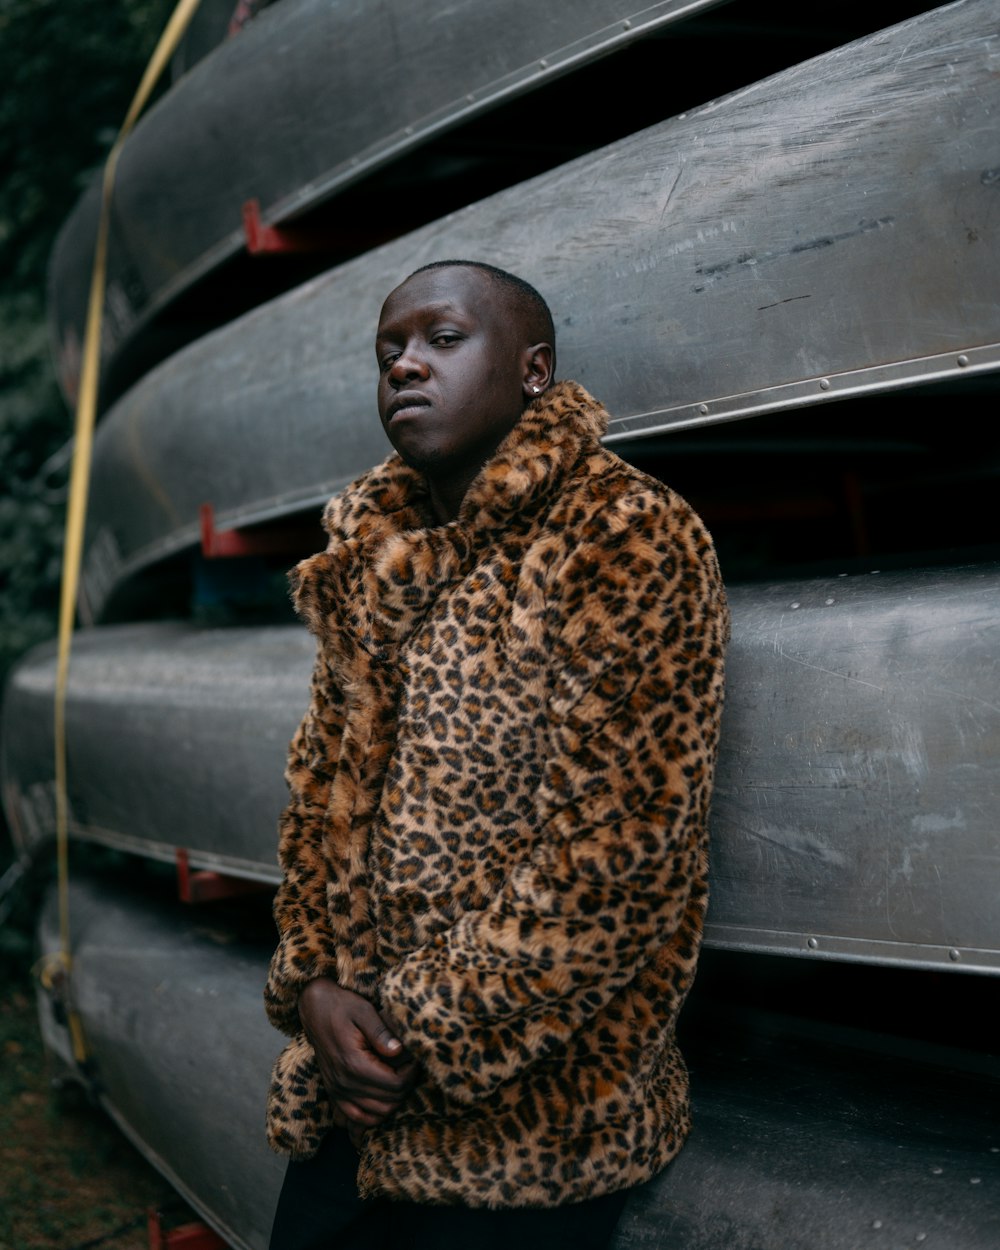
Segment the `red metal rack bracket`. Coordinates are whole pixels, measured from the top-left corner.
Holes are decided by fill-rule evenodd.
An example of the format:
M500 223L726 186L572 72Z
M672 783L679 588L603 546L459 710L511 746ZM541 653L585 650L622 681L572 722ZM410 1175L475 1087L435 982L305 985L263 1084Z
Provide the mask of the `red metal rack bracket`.
M176 854L178 893L181 902L196 904L264 892L271 888L265 883L206 870L195 870L191 869L188 850L177 847Z
M330 239L313 228L292 225L280 226L266 225L261 219L259 200L251 199L242 205L242 221L247 250L252 255L300 253L316 253L330 250Z
M214 510L210 502L200 505L201 549L203 557L210 559L272 554L294 555L299 552L312 552L325 541L318 524L293 527L286 526L255 529L239 529L219 530L215 528Z
M149 1250L229 1250L228 1243L216 1232L201 1222L190 1222L168 1230L164 1228L161 1214L154 1209L149 1209L147 1222Z

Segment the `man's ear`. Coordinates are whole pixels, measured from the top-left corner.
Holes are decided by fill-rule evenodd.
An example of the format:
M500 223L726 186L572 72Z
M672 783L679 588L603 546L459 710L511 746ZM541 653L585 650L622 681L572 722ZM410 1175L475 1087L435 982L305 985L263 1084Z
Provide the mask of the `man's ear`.
M524 353L523 391L528 400L535 398L550 386L553 380L554 360L554 352L551 344L543 342L528 347Z

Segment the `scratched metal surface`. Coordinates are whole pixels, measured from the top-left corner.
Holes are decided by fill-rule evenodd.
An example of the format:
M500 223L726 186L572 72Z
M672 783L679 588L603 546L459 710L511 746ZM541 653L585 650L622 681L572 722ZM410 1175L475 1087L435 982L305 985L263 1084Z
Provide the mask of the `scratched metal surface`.
M940 964L1000 972L1000 898L996 886L1000 854L1000 569L970 566L951 570L883 573L779 585L735 587L732 594L736 638L730 654L724 742L712 818L714 859L708 935L714 945L799 952L810 956Z
M200 0L171 61L170 68L171 81L175 82L228 38L242 32L246 25L267 6L269 0Z
M729 697L712 818L712 891L706 940L714 946L798 954L806 957L1000 972L1000 910L996 886L1000 841L1000 567L991 565L732 588L734 635L729 661ZM287 743L305 707L313 646L302 628L207 630L160 624L102 628L77 635L68 696L69 799L77 835L170 861L183 845L195 865L275 881L276 818L286 795L281 777ZM2 768L7 813L24 852L40 845L52 832L51 714L55 669L51 647L32 652L12 676L3 709Z
M262 989L269 953L265 941L237 941L232 930L213 916L177 904L172 911L145 898L80 880L71 885L74 1005L81 1018L101 1102L145 1156L230 1244L243 1250L266 1250L270 1223L284 1171L283 1162L269 1150L262 1132L268 1073L283 1040L263 1018ZM72 1048L51 997L39 992L41 1034L48 1048L72 1068ZM59 950L58 909L51 895L40 917L39 938L43 955Z
M703 1009L697 984L686 1014L696 1013L684 1043L694 1092L695 1130L674 1164L629 1200L614 1240L615 1250L728 1250L759 1246L772 1250L854 1250L870 1244L939 1246L952 1250L993 1250L1000 1239L1000 1138L993 1115L998 1083L963 1056L920 1049L866 1030L816 1029L788 1016ZM240 936L220 917L81 880L71 891L74 1002L81 1014L103 1103L138 1146L238 1250L264 1250L283 1167L263 1144L261 1110L271 1062L282 1041L264 1020L260 997L269 951L264 941ZM68 1063L71 1049L48 996L39 991L40 1015L45 1043ZM57 902L50 897L39 928L43 952L58 950L59 930Z
M122 151L118 167L108 258L108 281L102 349L105 361L160 307L245 246L240 214L245 200L257 199L265 222L274 223L309 208L430 138L512 95L534 89L693 10L708 8L720 0L576 0L571 4L537 5L531 0L454 0L446 6L431 0L285 0L260 12L235 38L227 40L190 69L138 125ZM61 382L68 398L74 395L87 303L100 197L99 179L91 185L65 224L52 254L49 315Z
M178 847L190 848L192 865L265 880L277 880L276 821L287 795L282 775L288 743L306 707L315 643L305 629L283 627L255 630L196 629L180 624L144 624L81 632L75 636L67 708L69 803L73 833L90 840L172 862ZM55 833L52 713L55 676L54 650L46 645L32 653L9 682L0 723L0 758L6 807L23 850Z
M995 129L1000 109L1000 45L995 0L961 0L793 69L463 210L334 270L195 343L144 377L109 413L97 434L83 586L91 618L98 620L110 594L138 570L198 540L198 505L211 501L222 528L316 505L389 451L374 414L373 335L382 296L415 266L445 256L472 255L525 274L548 296L557 316L561 375L578 377L614 414L608 441L624 446L657 431L704 425L786 407L799 408L807 432L810 405L862 391L894 390L911 382L1000 368L1000 168Z

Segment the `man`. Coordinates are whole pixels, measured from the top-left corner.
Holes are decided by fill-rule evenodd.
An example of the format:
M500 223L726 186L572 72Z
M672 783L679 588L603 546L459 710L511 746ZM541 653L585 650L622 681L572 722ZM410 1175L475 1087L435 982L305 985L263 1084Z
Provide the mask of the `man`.
M284 877L274 908L280 937L265 996L271 1021L293 1038L277 1062L268 1107L270 1143L292 1157L275 1220L273 1250L327 1247L606 1246L629 1188L654 1176L678 1151L690 1126L686 1073L673 1038L677 1015L693 977L706 899L706 822L717 746L728 613L710 537L683 500L600 445L608 414L578 384L555 381L552 317L537 291L513 276L479 263L447 260L414 272L385 299L376 340L379 415L396 454L334 498L326 508L327 550L299 564L293 577L295 606L319 642L309 710L291 746L279 848Z

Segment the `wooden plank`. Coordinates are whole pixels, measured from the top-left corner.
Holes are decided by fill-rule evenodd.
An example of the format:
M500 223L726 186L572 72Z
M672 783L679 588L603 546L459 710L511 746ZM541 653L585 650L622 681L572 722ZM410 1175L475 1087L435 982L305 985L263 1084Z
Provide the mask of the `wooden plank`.
M995 119L1000 111L1000 43L992 0L961 0L785 72L483 201L331 271L189 346L143 378L108 414L97 434L83 583L88 618L98 621L112 594L139 571L198 542L200 507L212 504L219 528L239 526L317 506L389 450L374 415L372 342L380 301L413 267L442 257L469 255L513 269L534 281L553 304L558 325L560 373L579 378L614 414L608 440L626 452L651 435L871 392L894 392L915 382L996 371L1000 362L1000 309L994 278L1000 264Z
M1000 806L1000 647L1000 565L731 587L734 634L728 665L728 699L712 820L712 891L707 938L710 945L829 959L999 972L1000 958L993 865L1000 850L995 814ZM275 821L286 796L281 778L286 745L305 707L313 652L312 638L300 627L204 630L174 623L96 629L77 635L67 703L71 808L75 835L172 862L180 845L193 866L264 881L277 881ZM13 673L3 709L2 760L6 808L24 853L38 848L53 831L51 717L55 664L51 646L32 652Z

